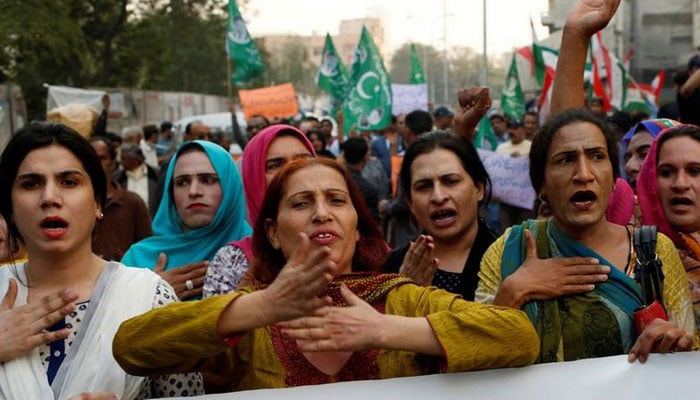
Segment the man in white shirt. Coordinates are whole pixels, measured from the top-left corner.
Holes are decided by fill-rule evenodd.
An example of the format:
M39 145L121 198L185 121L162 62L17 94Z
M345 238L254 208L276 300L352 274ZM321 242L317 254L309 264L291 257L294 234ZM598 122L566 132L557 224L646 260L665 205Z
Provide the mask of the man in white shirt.
M156 146L158 142L159 134L159 128L155 125L145 125L142 129L144 139L140 140L140 146L144 156L146 164L153 168L157 172L159 169L158 157L157 155Z
M510 139L496 148L496 153L507 154L513 157L527 157L530 151L531 141L525 138L525 131L522 120L516 119L510 119L507 126ZM519 224L526 219L535 217L534 211L513 206L502 202L499 211L500 228L503 230L511 226ZM522 175L527 176L528 171L524 170Z
M152 218L156 212L157 204L158 175L156 171L145 163L145 157L139 145L133 144L122 144L121 151L122 160L121 165L124 168L119 170L114 174L113 179L125 189L134 192L139 195L148 206Z

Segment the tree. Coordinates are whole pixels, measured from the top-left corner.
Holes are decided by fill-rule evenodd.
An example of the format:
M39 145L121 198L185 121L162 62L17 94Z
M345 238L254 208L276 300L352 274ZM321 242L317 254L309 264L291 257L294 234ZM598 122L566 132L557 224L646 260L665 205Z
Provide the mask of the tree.
M479 85L480 81L482 61L482 55L470 48L461 46L450 48L447 59L448 75L447 96L450 104L454 105L457 90L463 87ZM421 44L416 44L417 52L427 79L430 101L435 102L441 102L444 97L444 54L433 47ZM393 83L408 83L410 67L410 43L406 43L395 51L390 63L390 74ZM500 56L493 56L488 59L489 64L488 85L494 93L503 85L504 67Z

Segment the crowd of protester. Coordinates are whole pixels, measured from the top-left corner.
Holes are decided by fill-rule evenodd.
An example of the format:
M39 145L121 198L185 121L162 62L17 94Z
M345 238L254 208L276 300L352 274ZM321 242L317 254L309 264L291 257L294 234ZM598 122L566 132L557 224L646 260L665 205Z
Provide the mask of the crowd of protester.
M178 145L170 122L125 130L120 136L107 132L104 111L89 136L61 123L32 122L13 135L0 160L0 398L141 399L508 367L625 354L630 362L645 362L650 354L698 350L700 315L700 130L694 123L699 114L700 56L690 59L687 76L677 82L680 114L650 116L601 113L599 99L585 99L583 78L589 39L614 16L620 0L576 1L563 31L559 63L553 86L550 117L541 122L532 110L514 119L491 107L489 88L475 87L458 90L454 111L444 104L431 112L419 110L396 116L382 132L342 132L342 116L274 122L258 114L247 119L242 156L234 161L227 136L198 121L188 124ZM495 153L529 159L529 177L537 197L531 208L518 208L492 195L492 182L472 141L480 119L489 119L498 141ZM640 325L636 313L649 303L640 281L642 256L636 253L635 231L643 224L658 227L654 250L663 276L657 296L664 311Z

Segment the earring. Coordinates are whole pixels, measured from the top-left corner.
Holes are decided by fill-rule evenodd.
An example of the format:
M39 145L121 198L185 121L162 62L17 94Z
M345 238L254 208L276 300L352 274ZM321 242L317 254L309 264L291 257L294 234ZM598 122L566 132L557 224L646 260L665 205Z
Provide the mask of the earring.
M539 201L542 203L548 203L548 200L546 196L541 193L538 196Z
M104 216L103 212L99 212L98 216L97 214L97 219L99 220L103 220Z

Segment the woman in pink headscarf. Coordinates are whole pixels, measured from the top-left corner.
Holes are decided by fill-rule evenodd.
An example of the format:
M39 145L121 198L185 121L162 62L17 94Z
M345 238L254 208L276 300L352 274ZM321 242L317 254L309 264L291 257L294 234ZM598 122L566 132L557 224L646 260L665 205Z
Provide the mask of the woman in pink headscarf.
M653 142L637 178L638 197L644 224L657 226L659 231L672 239L681 258L689 283L696 324L696 330L700 330L700 127L689 125L676 125L660 132Z
M260 211L267 186L274 176L285 164L294 159L306 157L312 157L316 155L313 146L302 131L292 126L279 124L270 126L264 129L251 139L244 149L242 163L242 175L249 222L254 225ZM243 278L248 270L253 259L252 242L252 235L241 240L232 242L218 250L208 269L205 279L203 290L203 297L208 297L213 295L229 293L239 287L253 282Z

